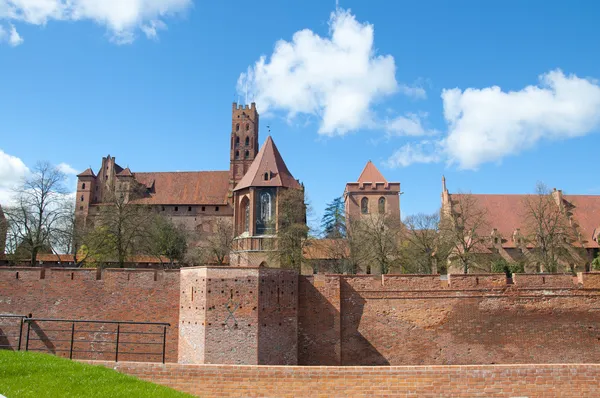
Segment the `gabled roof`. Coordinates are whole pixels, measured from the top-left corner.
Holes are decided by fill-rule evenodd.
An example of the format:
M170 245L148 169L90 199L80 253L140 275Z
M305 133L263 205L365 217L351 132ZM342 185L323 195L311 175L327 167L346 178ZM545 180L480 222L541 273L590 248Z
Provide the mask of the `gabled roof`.
M300 184L294 178L289 171L270 135L257 155L247 172L237 185L234 190L238 190L250 187L275 187L300 188ZM265 174L269 177L265 180Z
M127 168L124 169L117 174L119 176L134 176L128 166Z
M81 173L76 176L78 177L94 177L96 176L91 168L89 168L87 169Z
M134 201L137 203L160 205L226 205L229 187L229 171L201 171L199 172L137 172L133 174L137 181L148 188L148 196Z
M366 183L371 182L369 183L388 182L373 163L369 160L363 170L358 179L358 183Z
M482 235L491 235L492 229L496 229L503 239L502 246L506 248L516 247L516 243L512 239L513 234L517 228L523 234L527 234L528 227L526 219L528 212L526 205L527 198L535 196L531 194L471 194L478 206L486 210L486 231L477 231ZM599 248L598 242L594 240L595 230L600 227L600 195L563 195L563 203L572 214L576 229L581 234L584 248ZM466 194L449 194L453 203L460 201Z

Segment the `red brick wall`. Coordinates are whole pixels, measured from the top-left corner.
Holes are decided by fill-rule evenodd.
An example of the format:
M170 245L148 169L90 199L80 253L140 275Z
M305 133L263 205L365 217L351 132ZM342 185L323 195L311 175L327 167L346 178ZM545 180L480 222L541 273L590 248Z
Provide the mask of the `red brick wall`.
M290 397L322 396L335 397L369 396L468 397L476 396L495 397L592 397L600 395L600 384L596 383L600 376L600 365L593 364L553 365L438 366L366 367L307 367L233 366L126 363L97 363L139 378L161 384L198 396L245 397L267 396Z
M36 318L84 319L159 322L167 322L171 324L167 332L167 361L176 361L179 311L179 271L131 270L117 270L107 269L99 273L94 269L0 268L0 314L31 314ZM70 341L58 341L70 338L71 324L43 322L32 324L30 348L53 352L62 356L68 355ZM163 359L161 355L134 355L124 353L133 350L137 352L162 352L162 345L127 345L128 341L162 342L162 337L153 335L141 336L125 332L142 331L152 333L162 333L161 326L128 326L122 325L120 340L120 359L146 361ZM75 340L114 340L116 326L108 325L76 324ZM88 356L99 359L114 359L114 345L107 343L93 343L96 354L79 353L77 357ZM81 342L75 344L75 349L90 350L90 343ZM96 352L105 350L110 352L104 354Z
M506 285L504 276L483 275L477 280L477 276L457 277L451 276L449 289L437 277L363 276L326 276L310 278L300 277L301 298L299 322L299 365L331 364L352 365L405 365L522 363L555 363L600 362L600 311L600 290L580 288L571 280L571 287L559 288L568 281L560 276L548 279L552 288L529 277L521 290L518 285ZM340 283L340 292L336 292L336 283ZM341 323L341 332L333 326ZM340 361L337 352L338 346L341 353ZM334 339L339 332L339 342Z

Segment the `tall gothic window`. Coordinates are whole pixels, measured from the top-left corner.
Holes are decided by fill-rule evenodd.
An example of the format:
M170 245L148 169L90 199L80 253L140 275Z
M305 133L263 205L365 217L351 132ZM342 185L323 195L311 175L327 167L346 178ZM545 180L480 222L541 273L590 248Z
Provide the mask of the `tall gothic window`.
M361 213L364 214L368 214L368 199L369 198L363 197L361 201Z
M82 183L82 189L85 189L86 185L85 183Z
M246 137L245 140L245 145L248 146L249 144L249 139L250 141L249 137Z
M235 154L235 159L239 159L239 151L236 151Z
M250 218L250 204L248 200L247 199L244 208L244 230L245 232L249 232Z
M380 197L378 203L378 208L379 214L385 214L385 199L384 197Z
M271 196L269 192L262 192L260 200L260 213L261 221L267 223L271 221L272 213L272 200Z
M247 149L244 154L244 158L247 159L249 158L249 152Z

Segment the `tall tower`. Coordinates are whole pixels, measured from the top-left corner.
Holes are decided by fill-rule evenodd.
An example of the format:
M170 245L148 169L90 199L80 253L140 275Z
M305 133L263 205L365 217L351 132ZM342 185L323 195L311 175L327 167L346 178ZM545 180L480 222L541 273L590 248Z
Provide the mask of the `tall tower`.
M229 193L231 199L233 196L233 189L246 173L258 153L258 134L259 116L257 112L255 103L249 105L239 105L233 102L232 109L232 124L230 150Z

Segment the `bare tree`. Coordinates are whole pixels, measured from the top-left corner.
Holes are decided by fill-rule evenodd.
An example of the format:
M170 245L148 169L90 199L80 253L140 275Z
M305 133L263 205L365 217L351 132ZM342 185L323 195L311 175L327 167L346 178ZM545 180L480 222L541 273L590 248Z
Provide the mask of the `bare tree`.
M440 225L440 229L449 240L452 248L451 255L459 260L465 274L468 272L472 264L477 253L485 249L489 242L489 224L487 218L487 210L480 205L476 197L469 193L452 195L451 209L448 213L444 213Z
M524 200L525 213L523 216L526 223L526 232L528 241L535 243L535 249L533 253L538 260L538 271L541 271L539 264L543 265L545 272L557 272L559 268L559 262L562 260L571 260L568 246L573 237L573 230L569 224L561 203L557 203L550 190L542 183L538 183L536 187L536 193L533 195L527 195Z
M35 266L38 254L42 251L47 251L60 240L64 231L61 227L69 213L67 191L64 185L65 175L59 170L48 162L41 162L36 164L30 175L24 179L22 183L15 191L13 197L14 206L10 206L4 209L8 227L8 236L9 250L14 254L20 254L28 256L31 266Z
M94 232L87 236L89 240L99 241L103 242L102 248L97 246L98 251L96 255L101 258L107 257L117 262L119 267L123 268L128 257L147 248L147 242L150 238L149 226L156 215L148 205L140 205L133 201L142 194L133 189L127 194L121 192L112 194L100 209L96 219Z
M404 241L402 247L403 268L410 273L429 274L435 272L439 272L439 268L446 263L451 247L450 241L446 235L445 231L440 228L440 219L439 212L431 214L420 213L406 217L404 221Z
M219 216L213 225L213 230L203 236L204 244L203 243L205 253L201 253L197 248L198 254L205 261L211 258L220 265L224 264L232 249L234 237L234 231L231 219L225 219Z
M393 269L399 267L401 261L399 248L402 240L402 225L399 219L395 219L387 215L381 214L374 214L363 216L357 220L351 220L351 224L350 233L354 242L354 250L362 259L366 259L366 261L375 263L378 267L381 274L387 274ZM370 267L370 263L366 266Z

